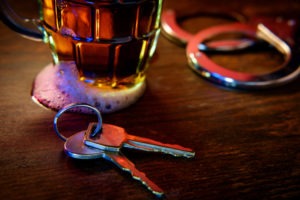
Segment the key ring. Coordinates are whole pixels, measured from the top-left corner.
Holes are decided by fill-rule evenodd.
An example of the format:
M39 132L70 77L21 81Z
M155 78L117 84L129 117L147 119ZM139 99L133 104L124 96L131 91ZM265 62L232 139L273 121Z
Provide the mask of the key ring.
M55 132L59 138L66 142L67 138L59 132L57 124L58 124L58 120L61 115L67 111L73 108L83 107L86 108L93 110L97 116L98 120L97 125L95 129L91 134L90 133L91 137L93 137L101 131L102 127L102 119L100 111L96 108L90 105L86 104L78 103L73 103L75 104L70 104L66 106L57 112L57 113L54 118L53 124Z

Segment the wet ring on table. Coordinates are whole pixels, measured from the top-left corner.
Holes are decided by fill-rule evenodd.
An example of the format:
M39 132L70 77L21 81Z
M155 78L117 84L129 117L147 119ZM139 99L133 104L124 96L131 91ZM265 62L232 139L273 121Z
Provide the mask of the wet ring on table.
M298 77L300 73L300 66L296 63L292 63L292 50L289 45L288 45L274 34L267 28L261 24L257 26L252 26L240 23L235 24L221 25L212 27L201 31L192 38L189 42L186 49L186 53L190 67L196 72L205 78L210 80L213 82L229 87L245 89L249 89L268 88L280 85L282 85L291 81ZM212 61L209 57L199 50L198 46L206 40L217 35L230 32L233 33L242 33L248 36L258 38L266 41L277 49L280 53L284 55L284 62L280 65L278 70L266 74L258 75L234 71L220 66Z
M86 104L74 103L75 104L70 104L66 106L57 112L57 113L54 118L53 124L55 132L59 138L66 142L67 138L59 132L58 127L58 120L61 116L62 114L71 109L81 107L87 108L92 110L97 116L98 120L97 125L93 133L91 133L91 136L94 136L101 131L102 127L102 119L100 111L96 108L90 105Z

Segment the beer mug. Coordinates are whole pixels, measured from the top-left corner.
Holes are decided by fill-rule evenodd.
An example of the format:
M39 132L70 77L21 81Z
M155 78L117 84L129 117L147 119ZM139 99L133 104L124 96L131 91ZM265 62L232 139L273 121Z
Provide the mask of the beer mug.
M34 20L41 32L25 27L16 20L12 10L4 1L1 2L2 12L6 23L16 31L31 38L37 39L41 39L49 45L52 54L54 65L58 65L68 63L74 63L78 72L78 80L94 87L101 89L101 92L125 90L135 87L145 81L145 74L149 61L154 53L157 41L160 31L160 19L162 7L162 0L39 0L40 12L40 19Z

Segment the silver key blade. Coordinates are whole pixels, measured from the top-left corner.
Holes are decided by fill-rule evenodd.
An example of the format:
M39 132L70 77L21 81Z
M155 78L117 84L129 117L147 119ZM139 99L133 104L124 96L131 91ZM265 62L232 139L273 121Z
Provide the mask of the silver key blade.
M134 164L130 161L123 155L121 153L111 152L106 152L105 155L106 155L105 159L109 160L115 164L121 169L124 171L129 172L133 178L134 179L139 181L144 185L146 186L148 190L158 197L162 197L164 194L162 189L149 179L146 177L145 173L142 172L137 169L136 168Z
M158 152L159 152L172 155L176 157L182 157L191 158L195 156L195 152L192 149L180 146L181 145L173 144L167 144L163 143L150 139L127 134L126 139L127 137L127 141L123 144L124 147L136 149L145 151Z

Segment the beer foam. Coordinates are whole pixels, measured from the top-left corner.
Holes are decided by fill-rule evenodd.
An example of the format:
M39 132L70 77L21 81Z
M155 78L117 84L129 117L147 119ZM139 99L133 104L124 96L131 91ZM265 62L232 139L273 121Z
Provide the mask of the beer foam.
M79 80L79 75L76 66L74 62L63 62L57 65L51 64L47 65L35 78L32 91L32 99L37 103L54 110L58 110L71 103L85 103L94 106L103 113L111 113L120 110L129 106L136 102L144 93L146 86L145 82L142 82L131 88L127 89L117 89L107 90L92 86ZM91 111L83 109L78 109L77 112L88 113Z

